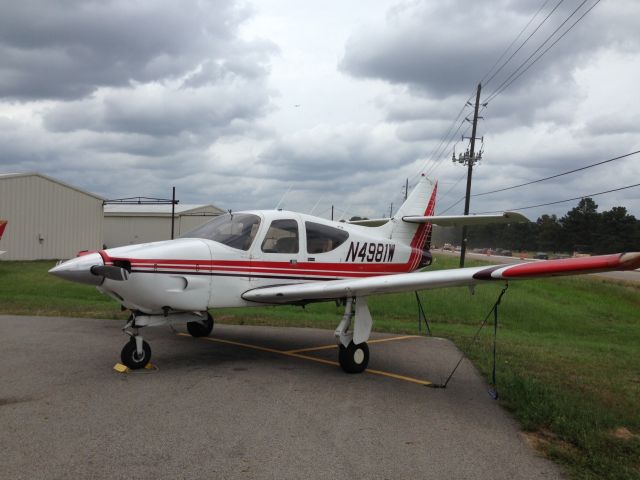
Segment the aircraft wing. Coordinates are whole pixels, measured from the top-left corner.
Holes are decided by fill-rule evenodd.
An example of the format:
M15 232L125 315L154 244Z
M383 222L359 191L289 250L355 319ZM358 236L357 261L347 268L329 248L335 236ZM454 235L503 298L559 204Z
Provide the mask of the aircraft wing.
M524 215L514 212L505 212L499 215L474 215L440 216L403 216L402 221L410 223L431 223L435 225L446 227L453 226L490 224L501 223L525 223L529 221Z
M338 299L348 297L364 296L460 286L471 286L491 281L502 280L514 280L554 276L583 274L619 270L631 270L640 268L640 252L521 263L509 265L497 265L434 271L423 271L405 274L387 275L353 279L325 281L316 281L308 283L258 288L246 292L241 296L246 300L260 303L275 304L300 303L312 301Z

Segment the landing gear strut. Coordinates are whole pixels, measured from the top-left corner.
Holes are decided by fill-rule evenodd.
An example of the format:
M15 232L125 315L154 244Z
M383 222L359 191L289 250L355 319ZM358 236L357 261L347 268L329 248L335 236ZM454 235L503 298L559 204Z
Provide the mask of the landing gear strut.
M346 302L345 312L342 319L335 332L336 339L339 347L339 363L342 369L347 373L360 373L367 369L369 358L369 349L367 343L371 330L372 322L365 297L359 297L356 303L355 298L348 298ZM354 317L353 307L354 302L356 306L354 328L352 332L349 329L353 315Z
M151 350L149 345L139 334L139 325L136 325L136 319L135 314L132 314L129 319L123 330L130 338L128 342L123 346L121 353L121 362L127 367L132 370L135 370L143 368L149 363L151 356Z

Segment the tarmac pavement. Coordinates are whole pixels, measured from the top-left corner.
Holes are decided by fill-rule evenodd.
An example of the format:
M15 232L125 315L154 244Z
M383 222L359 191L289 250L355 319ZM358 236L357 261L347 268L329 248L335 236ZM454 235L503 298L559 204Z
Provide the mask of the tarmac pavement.
M331 330L216 325L210 339L198 339L163 328L143 329L157 369L122 374L112 369L126 340L119 321L67 318L0 316L0 478L221 478L299 479L303 478L442 479L561 479L559 467L537 455L524 441L514 420L487 394L487 385L468 361L464 361L446 390L429 388L421 383L441 382L457 362L460 352L448 341L436 338L373 334L369 368L378 372L348 376L334 364L337 355Z

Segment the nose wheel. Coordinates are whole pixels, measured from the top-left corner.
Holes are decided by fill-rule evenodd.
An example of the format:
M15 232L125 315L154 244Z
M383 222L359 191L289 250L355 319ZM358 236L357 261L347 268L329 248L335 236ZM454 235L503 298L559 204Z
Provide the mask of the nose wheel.
M151 357L151 350L149 344L139 336L132 336L128 342L126 343L121 352L121 362L127 367L132 370L144 368L149 362ZM138 342L140 345L138 348Z

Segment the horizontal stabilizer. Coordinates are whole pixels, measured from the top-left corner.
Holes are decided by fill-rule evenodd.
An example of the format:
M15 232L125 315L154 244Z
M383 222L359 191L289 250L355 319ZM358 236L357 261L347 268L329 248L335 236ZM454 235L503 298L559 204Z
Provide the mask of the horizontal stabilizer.
M402 221L409 223L429 223L444 227L468 225L479 225L501 223L525 223L530 221L524 215L514 212L505 212L498 215L470 215L448 216L403 216Z

